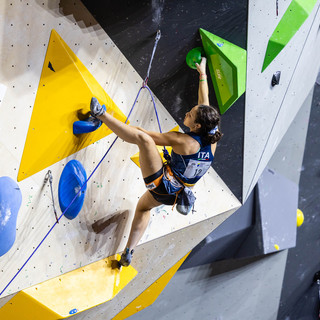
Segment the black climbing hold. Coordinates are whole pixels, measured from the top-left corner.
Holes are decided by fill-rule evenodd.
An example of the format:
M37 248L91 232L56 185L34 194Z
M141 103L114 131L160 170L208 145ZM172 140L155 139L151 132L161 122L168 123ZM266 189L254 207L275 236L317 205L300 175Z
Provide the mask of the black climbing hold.
M54 72L56 71L54 70L52 65L51 62L49 62L48 67L50 69Z
M320 271L319 271L317 272L316 272L314 276L313 281L316 282L320 280Z
M272 86L278 85L279 84L281 72L279 71L277 71L277 72L273 74L272 81Z
M111 260L111 268L112 270L116 269L121 270L122 266L118 260Z

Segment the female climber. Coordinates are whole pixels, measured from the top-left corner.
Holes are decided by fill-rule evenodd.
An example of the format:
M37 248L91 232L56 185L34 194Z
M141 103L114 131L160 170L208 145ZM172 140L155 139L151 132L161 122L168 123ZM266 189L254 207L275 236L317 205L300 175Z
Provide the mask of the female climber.
M204 174L209 168L213 160L217 142L222 136L220 129L220 114L214 107L209 106L209 101L206 71L206 59L202 57L201 64L196 64L199 77L198 104L186 113L183 124L190 129L189 133L172 132L162 133L148 131L138 127L129 126L114 118L103 109L96 98L92 98L90 106L92 115L105 123L115 134L128 143L136 144L139 148L139 161L144 181L148 190L142 195L137 204L129 238L125 250L121 256L120 265L128 266L131 262L134 249L143 235L149 223L151 209L161 205L174 205L181 192L192 187ZM168 164L164 165L156 145L172 147L171 159ZM189 212L181 212L185 215Z

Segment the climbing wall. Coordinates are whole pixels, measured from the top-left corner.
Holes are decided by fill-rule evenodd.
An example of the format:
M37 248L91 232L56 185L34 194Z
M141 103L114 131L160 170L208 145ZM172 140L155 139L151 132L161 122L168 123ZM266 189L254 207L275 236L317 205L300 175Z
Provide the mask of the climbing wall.
M22 194L22 204L17 216L16 239L11 249L0 258L0 290L2 291L16 274L21 271L3 293L1 298L23 289L105 258L123 250L127 240L136 202L145 190L140 170L130 158L138 151L137 147L118 140L89 181L83 207L77 218L68 221L64 216L57 225L53 209L53 200L60 216L58 201L58 186L61 173L67 162L74 159L81 162L89 177L116 137L103 126L90 137L73 137L71 133L73 122L89 111L89 99L74 107L74 101L83 97L83 89L65 90L58 100L57 95L74 80L74 76L61 80L61 86L49 87L45 93L47 101L57 101L45 112L47 105L39 104L39 93L45 84L41 77L44 72L57 72L51 58L51 67L46 59L52 31L54 29L69 55L73 57L63 69L74 68L86 82L95 83L91 92L98 94L97 85L101 87L112 102L112 110L117 110L120 115L127 116L143 80L132 67L107 35L78 0L72 2L43 0L39 1L4 3L0 10L1 51L0 98L0 143L1 157L0 176L7 176L17 182ZM210 170L194 190L197 198L196 213L184 217L169 207L163 206L153 210L151 222L140 244L154 240L155 245L160 237L171 237L172 233L193 225L204 226L209 219L221 215L201 232L201 228L197 229L197 237L187 237L188 230L177 254L174 247L170 248L171 259L167 264L160 258L162 268L153 277L147 276L150 284L181 258L237 208L240 204L214 170ZM130 124L153 130L158 130L150 95L144 89L130 117ZM163 131L169 131L177 125L158 99L155 98ZM145 289L146 283L140 282L143 277L136 280L136 289L126 296L126 301L134 298L135 293ZM51 195L50 185L46 178L49 169L53 173L53 199ZM152 266L138 265L138 272L144 269L144 277L153 271ZM36 143L28 138L41 127L42 131ZM160 253L167 246L167 241L159 244ZM56 137L52 123L56 123L57 132L62 134ZM31 259L22 270L20 269L34 251ZM27 169L33 160L32 169ZM36 249L45 237L40 247Z
M269 162L268 167L277 172L281 173L283 176L299 185L300 175L303 168L303 160L307 133L314 90L313 86L307 97L289 128L277 148Z
M253 0L249 2L248 35L247 85L246 96L244 155L243 186L243 201L247 198L278 145L313 86L319 67L319 60L317 56L319 49L319 34L318 29L320 18L319 1L305 1L313 4L313 8L305 21L287 44L262 73L262 68L268 42L272 34L290 5L290 1L279 1L278 14L274 2L266 2ZM272 75L277 71L281 71L280 84L274 87L271 86Z

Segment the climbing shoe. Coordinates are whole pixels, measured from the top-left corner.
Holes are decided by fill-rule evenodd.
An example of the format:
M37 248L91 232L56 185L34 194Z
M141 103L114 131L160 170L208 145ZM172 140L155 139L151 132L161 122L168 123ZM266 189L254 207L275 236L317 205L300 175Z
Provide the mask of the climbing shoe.
M105 106L101 106L97 99L94 97L92 97L90 105L91 114L93 117L97 117L103 115L105 111L105 108L102 108Z
M130 265L134 251L132 248L131 252L129 248L125 248L127 249L122 253L121 258L119 262L119 266L124 266L126 267Z

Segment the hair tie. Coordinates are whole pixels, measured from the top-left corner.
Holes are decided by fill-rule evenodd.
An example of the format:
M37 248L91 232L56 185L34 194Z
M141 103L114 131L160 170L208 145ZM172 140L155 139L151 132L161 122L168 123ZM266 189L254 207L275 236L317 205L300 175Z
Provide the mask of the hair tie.
M215 126L210 132L209 130L209 134L210 134L214 135L218 130L219 129L218 126L219 125Z

